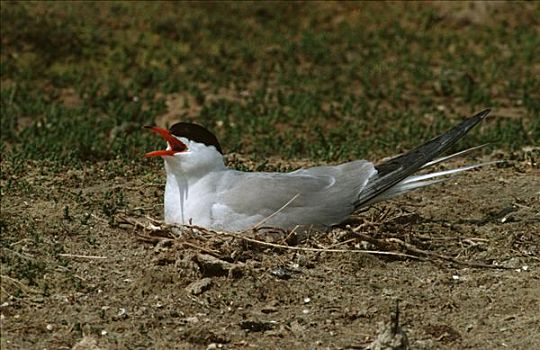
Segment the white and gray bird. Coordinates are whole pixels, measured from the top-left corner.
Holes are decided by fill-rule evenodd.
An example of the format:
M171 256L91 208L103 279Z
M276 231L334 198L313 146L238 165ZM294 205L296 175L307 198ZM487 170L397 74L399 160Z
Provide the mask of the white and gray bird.
M161 156L165 161L166 181L164 204L164 218L166 223L174 224L195 225L216 230L241 231L253 228L258 225L288 229L298 226L330 227L344 222L352 213L373 204L419 188L443 181L440 177L454 174L488 164L484 163L424 174L413 175L418 171L469 152L482 146L475 147L441 158L436 158L454 144L489 114L490 110L485 110L467 119L449 131L407 153L392 158L377 165L367 160L358 160L334 166L322 166L296 170L288 173L270 172L244 172L226 168L221 147L216 137L204 127L195 124L182 122L173 125L169 130L156 127L148 127L167 141L167 149L147 153L146 157Z

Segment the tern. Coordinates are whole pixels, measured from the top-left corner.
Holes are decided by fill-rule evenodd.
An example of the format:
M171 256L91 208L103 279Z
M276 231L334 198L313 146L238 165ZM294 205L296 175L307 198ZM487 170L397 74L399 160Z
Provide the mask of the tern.
M415 175L419 171L482 147L478 146L439 158L438 156L454 144L490 113L489 108L473 116L441 135L408 152L377 164L364 160L357 160L334 166L318 166L286 173L276 172L243 172L226 167L221 146L214 134L200 125L183 122L177 123L168 129L146 126L167 141L167 149L147 153L145 157L162 157L165 163L166 181L164 200L164 221L169 224L194 225L208 229L235 232L249 230L260 226L290 229L300 226L331 227L346 221L353 213L379 202L416 189L444 181L443 176L451 175L492 163L483 163Z

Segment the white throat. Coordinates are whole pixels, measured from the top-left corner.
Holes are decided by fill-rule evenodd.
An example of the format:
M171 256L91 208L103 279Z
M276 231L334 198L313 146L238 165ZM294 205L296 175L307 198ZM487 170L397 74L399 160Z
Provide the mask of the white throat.
M207 205L213 201L208 201L207 195L215 192L210 189L216 184L212 180L216 174L226 170L222 155L213 148L192 142L189 146L190 151L178 155L173 157L164 157L166 174L166 182L164 204L164 214L166 223L189 224L205 226L206 222L198 222L194 218L210 218L211 208Z

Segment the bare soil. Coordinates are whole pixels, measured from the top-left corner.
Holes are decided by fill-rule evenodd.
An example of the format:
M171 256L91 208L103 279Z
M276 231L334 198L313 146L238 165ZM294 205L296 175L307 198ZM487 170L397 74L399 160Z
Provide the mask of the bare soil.
M363 349L381 333L381 325L390 320L399 301L400 324L412 349L540 349L540 201L539 171L526 158L509 166L488 167L459 176L445 183L401 197L359 214L350 224L325 233L284 236L251 232L245 236L260 243L228 235L194 230L161 229L150 218L160 219L164 180L158 166L147 172L111 171L109 162L78 170L51 169L42 163L27 163L23 176L4 179L1 187L17 186L17 191L6 191L2 199L2 286L1 301L2 349L204 349L208 348ZM365 254L354 250L386 251L396 255Z

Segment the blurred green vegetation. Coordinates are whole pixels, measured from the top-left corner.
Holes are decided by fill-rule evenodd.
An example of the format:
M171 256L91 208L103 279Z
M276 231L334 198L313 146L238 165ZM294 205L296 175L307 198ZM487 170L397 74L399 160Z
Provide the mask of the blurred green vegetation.
M261 161L272 155L285 159L308 158L318 162L333 162L362 157L373 159L401 152L434 136L468 115L488 107L493 108L493 116L461 143L460 147L494 141L494 147L512 151L540 140L540 31L538 3L292 3L56 2L1 2L1 116L2 158L14 164L30 159L51 161L56 164L82 166L88 162L118 159L145 165L141 155L161 142L139 128L144 125L190 119L214 129L227 152L239 152Z

